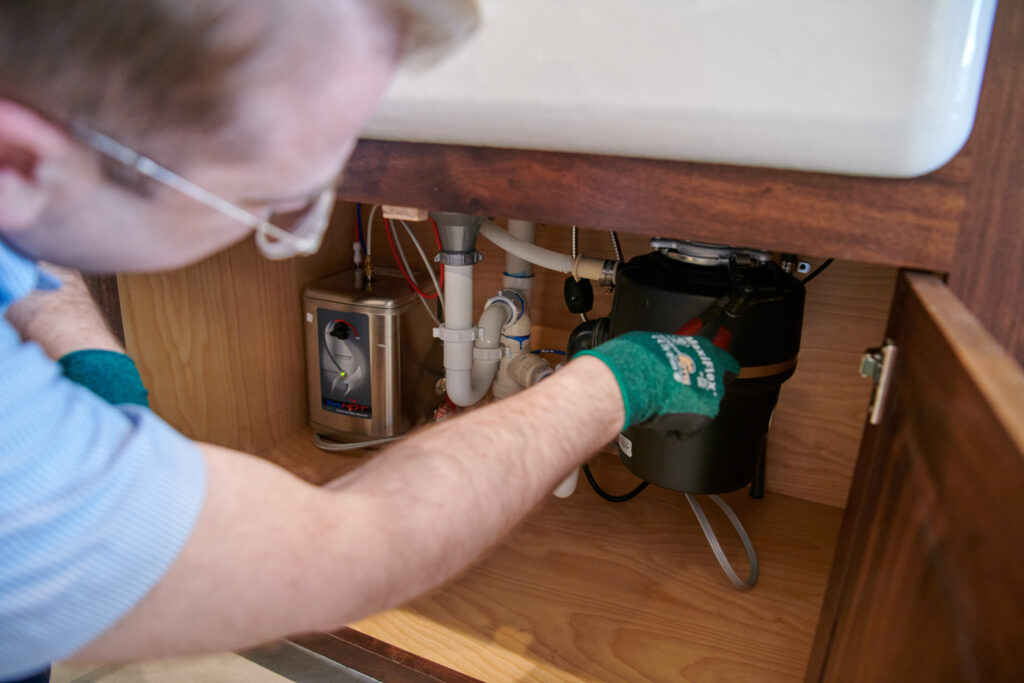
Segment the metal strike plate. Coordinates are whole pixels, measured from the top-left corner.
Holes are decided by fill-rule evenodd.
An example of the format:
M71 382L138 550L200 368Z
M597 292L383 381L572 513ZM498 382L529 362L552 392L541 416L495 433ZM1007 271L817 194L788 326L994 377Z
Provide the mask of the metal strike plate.
M876 426L880 423L886 400L889 392L897 348L890 340L886 340L886 344L879 348L868 349L862 357L860 371L861 376L873 380L874 387L869 408L869 423Z

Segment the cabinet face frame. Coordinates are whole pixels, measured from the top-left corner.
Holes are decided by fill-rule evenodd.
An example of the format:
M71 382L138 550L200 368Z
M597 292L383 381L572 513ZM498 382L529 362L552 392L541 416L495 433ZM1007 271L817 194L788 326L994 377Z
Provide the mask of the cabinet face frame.
M945 272L953 265L958 230L971 168L970 153L963 153L942 169L925 177L908 180L863 178L780 170L535 151L362 140L350 160L338 196L348 201L397 205L530 220L552 224L631 232Z
M1024 588L1017 579L1024 556L1024 519L1018 497L1024 484L1024 372L936 275L905 272L899 283L887 334L898 350L880 426L867 426L806 680L1011 680L1019 671L1019 638L1024 612Z

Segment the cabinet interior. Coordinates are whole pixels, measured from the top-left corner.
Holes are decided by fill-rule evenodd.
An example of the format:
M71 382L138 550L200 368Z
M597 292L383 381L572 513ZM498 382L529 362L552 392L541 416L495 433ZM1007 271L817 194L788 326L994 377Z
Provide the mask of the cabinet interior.
M882 341L896 278L896 268L840 260L808 287L799 370L783 387L769 439L766 498L756 502L741 491L726 496L750 532L761 561L761 581L752 592L737 593L723 576L682 494L652 486L628 504L602 502L584 483L569 500L550 499L495 551L450 585L401 609L378 615L353 626L367 634L482 680L612 680L704 678L791 680L804 676L862 433L871 385L857 374L861 352ZM342 203L322 252L314 257L280 263L263 260L249 241L180 272L119 277L126 341L151 392L153 409L189 437L263 455L311 482L322 483L358 465L367 456L326 454L312 446L307 421L306 377L300 298L305 285L350 266L355 206ZM538 270L532 315L539 345L560 348L580 318L567 312L562 297L563 275ZM482 238L478 246L484 257L475 277L476 310L500 288L503 254ZM624 491L636 482L610 450L594 457L595 474L609 490ZM744 571L743 549L717 510L709 513L730 558ZM581 230L581 250L588 255L612 257L607 232ZM568 252L569 229L539 225L538 244ZM648 252L647 236L622 233L625 258ZM610 310L611 296L595 286L594 316ZM385 265L391 260L383 234L376 233L375 262ZM815 264L830 255L800 255Z

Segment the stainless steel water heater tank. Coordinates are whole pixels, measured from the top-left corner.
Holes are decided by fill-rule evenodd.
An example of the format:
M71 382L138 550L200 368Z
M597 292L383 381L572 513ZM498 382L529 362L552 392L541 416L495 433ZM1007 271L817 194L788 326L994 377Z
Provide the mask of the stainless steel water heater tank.
M343 441L351 441L395 436L426 420L437 401L435 386L442 373L440 346L432 336L432 321L409 286L397 272L378 268L375 281L369 284L359 283L356 271L343 272L307 288L303 297L310 423L315 431Z

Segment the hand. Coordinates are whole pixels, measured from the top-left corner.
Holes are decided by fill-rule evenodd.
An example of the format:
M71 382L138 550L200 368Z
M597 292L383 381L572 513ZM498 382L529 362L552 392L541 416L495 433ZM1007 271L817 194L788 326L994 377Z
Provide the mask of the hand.
M87 349L104 350L123 353L124 349L108 327L79 273L75 271L46 265L46 270L61 279L61 289L53 291L38 291L10 306L6 314L8 320L25 340L38 342L50 358L56 360L72 352Z
M739 373L739 366L735 359L725 351L716 347L707 338L634 331L615 338L595 348L578 354L595 356L612 370L619 385L625 407L625 428L640 424L662 431L695 432L717 415L727 381Z

